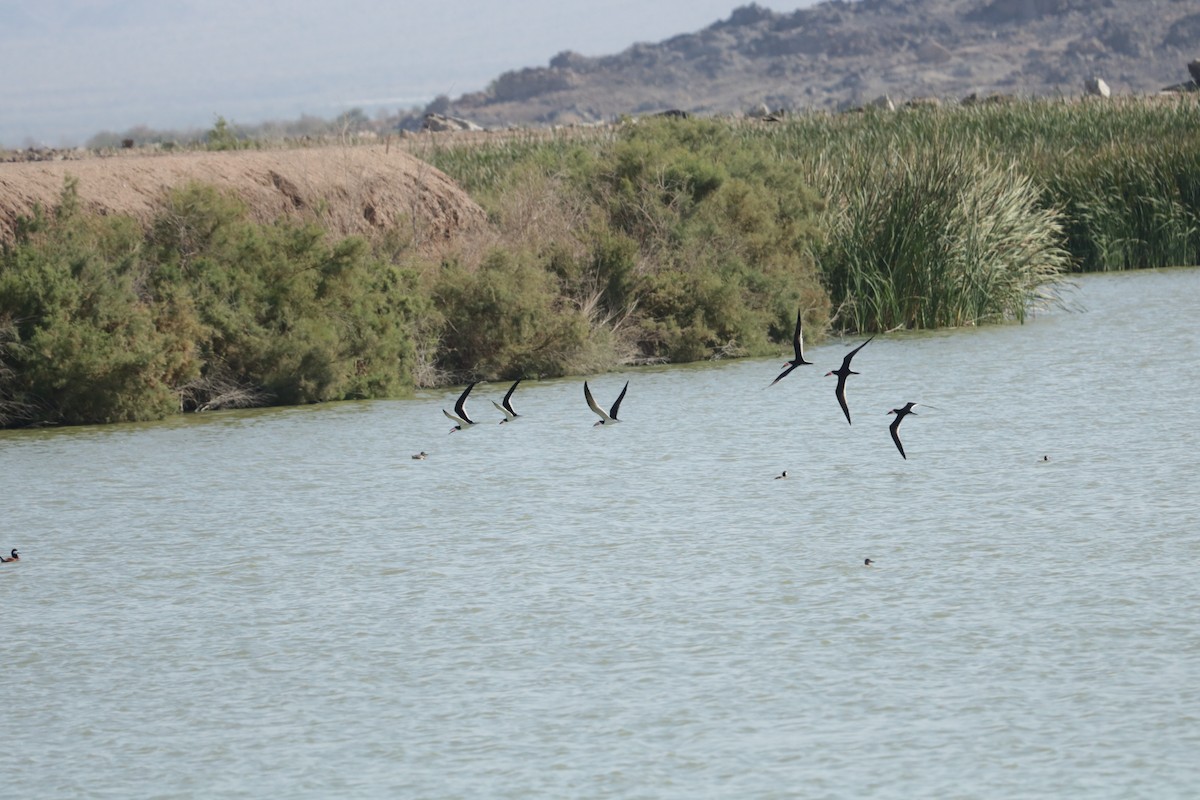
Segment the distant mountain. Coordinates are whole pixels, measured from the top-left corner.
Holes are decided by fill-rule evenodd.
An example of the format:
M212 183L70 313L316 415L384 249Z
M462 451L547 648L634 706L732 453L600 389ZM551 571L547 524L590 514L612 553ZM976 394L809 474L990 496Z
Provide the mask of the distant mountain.
M1186 64L1200 56L1200 4L1195 0L831 0L807 9L781 14L753 4L735 9L730 17L697 32L679 35L659 43L638 43L615 55L588 57L566 50L545 66L503 73L485 91L438 99L425 110L465 118L485 126L562 124L610 120L617 116L677 109L703 114L768 109L835 109L865 103L885 94L898 102L916 98L957 99L970 93L1033 96L1079 95L1087 78L1100 76L1116 94L1145 94L1189 80Z

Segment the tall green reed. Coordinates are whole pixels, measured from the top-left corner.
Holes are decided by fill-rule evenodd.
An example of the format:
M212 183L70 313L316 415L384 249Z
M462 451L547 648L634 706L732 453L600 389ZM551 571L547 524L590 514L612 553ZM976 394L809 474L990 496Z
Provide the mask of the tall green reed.
M1031 180L1013 169L990 165L961 150L923 153L893 151L856 164L824 169L813 176L832 200L825 221L826 237L817 254L836 312L834 325L860 331L958 326L1005 319L1023 320L1030 307L1052 298L1055 279L1069 263L1054 214L1038 207L1039 195Z

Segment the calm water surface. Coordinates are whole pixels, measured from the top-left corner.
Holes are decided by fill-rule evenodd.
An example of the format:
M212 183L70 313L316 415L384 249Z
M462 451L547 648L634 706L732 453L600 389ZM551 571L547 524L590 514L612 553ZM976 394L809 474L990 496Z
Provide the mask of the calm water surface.
M1044 314L1027 324L877 339L858 354L848 396L855 424L845 424L827 372L858 339L810 348L813 362L767 390L783 359L627 371L590 380L605 408L629 379L620 426L593 428L578 379L524 383L513 397L522 418L502 427L492 406L508 384L479 385L467 408L487 424L447 436L456 391L416 399L187 417L156 424L0 433L0 549L20 548L22 562L0 566L1 797L856 798L1196 797L1200 782L1200 341L1195 324L1200 270L1085 277L1069 297L1076 310ZM889 440L887 410L911 400L929 405L902 423L907 462Z

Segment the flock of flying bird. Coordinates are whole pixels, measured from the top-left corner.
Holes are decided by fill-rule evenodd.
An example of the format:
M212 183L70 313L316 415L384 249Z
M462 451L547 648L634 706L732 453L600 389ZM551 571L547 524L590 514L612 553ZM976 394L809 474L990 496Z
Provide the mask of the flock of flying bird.
M852 422L846 398L846 381L849 376L860 374L850 368L851 361L858 352L873 340L874 335L845 355L839 368L825 374L838 376L835 394L848 423ZM584 385L584 397L588 406L599 418L593 427L617 423L619 410L628 388L628 380L608 412L598 405L585 380ZM801 313L798 312L793 340L794 358L783 365L784 369L769 386L773 386L798 367L813 364L804 358ZM450 432L460 431L478 424L476 420L471 419L465 408L466 401L477 382L471 382L461 394L456 402L454 413L442 409L446 417L456 423ZM892 438L901 456L907 459L898 431L900 423L907 415L916 413L911 409L918 403L908 402L903 406L887 412L897 416L889 427ZM508 423L520 416L512 407L512 395L522 379L518 379L508 390L500 404L492 401L495 407L505 415L500 424ZM11 557L0 556L0 563L20 561L17 549L10 550ZM411 456L415 460L424 460L429 455L425 450ZM864 560L864 566L871 566L873 562L870 558ZM788 472L784 471L777 479L786 478Z
M860 374L850 368L851 361L858 352L873 340L872 336L845 355L839 368L825 374L837 376L835 395L848 423L852 424L846 397L846 381L849 376ZM611 407L607 412L597 404L586 381L584 385L584 397L589 408L600 418L593 427L619 422L618 416L619 408L628 388L628 380ZM794 358L783 365L784 369L769 386L773 386L798 367L813 364L803 358L802 311L798 311L793 339ZM459 431L478 424L476 420L470 419L465 407L467 399L477 382L471 382L457 399L454 413L442 409L446 417L456 423L450 432ZM908 402L904 406L888 411L896 417L889 427L890 433L897 449L903 458L908 460L898 433L899 425L905 417L911 414L915 415L913 408L918 403ZM508 390L500 404L493 401L493 405L506 416L499 424L504 424L521 416L512 408L511 397L522 379L518 379ZM429 455L423 451L411 457L421 461ZM778 478L787 478L785 470Z

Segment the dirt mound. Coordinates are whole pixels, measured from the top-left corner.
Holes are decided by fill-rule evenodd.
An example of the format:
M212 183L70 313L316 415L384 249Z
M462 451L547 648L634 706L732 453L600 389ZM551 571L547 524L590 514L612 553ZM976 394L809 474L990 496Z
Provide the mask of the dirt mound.
M46 208L56 205L67 178L78 179L78 195L84 209L103 214L125 214L148 224L168 190L197 182L231 192L246 202L254 218L267 223L284 216L317 220L335 233L349 235L402 226L419 247L435 249L485 224L486 213L444 173L398 148L380 145L256 151L196 152L153 155L135 154L81 160L0 164L0 241L11 241L18 217L31 215L36 203Z

